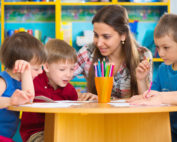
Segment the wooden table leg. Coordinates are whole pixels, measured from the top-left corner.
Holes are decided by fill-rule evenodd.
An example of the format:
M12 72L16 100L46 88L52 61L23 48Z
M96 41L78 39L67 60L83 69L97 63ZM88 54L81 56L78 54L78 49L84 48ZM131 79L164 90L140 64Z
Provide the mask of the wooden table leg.
M169 117L169 113L137 113L133 114L54 114L46 114L45 133L45 142L171 142L170 122Z

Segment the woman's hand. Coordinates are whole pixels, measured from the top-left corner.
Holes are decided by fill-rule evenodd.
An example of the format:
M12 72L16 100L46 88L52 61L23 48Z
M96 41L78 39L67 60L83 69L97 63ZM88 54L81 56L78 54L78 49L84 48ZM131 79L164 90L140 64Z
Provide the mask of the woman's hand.
M94 94L90 93L78 93L78 101L87 101L98 100L98 96Z

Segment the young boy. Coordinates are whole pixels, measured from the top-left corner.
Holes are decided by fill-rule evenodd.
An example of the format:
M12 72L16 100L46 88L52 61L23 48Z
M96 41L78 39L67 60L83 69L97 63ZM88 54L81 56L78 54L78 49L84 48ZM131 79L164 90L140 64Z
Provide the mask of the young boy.
M77 100L78 98L75 88L68 82L72 79L74 71L74 67L77 60L77 56L75 50L65 42L62 40L56 39L52 39L47 42L46 47L48 53L48 57L47 62L44 66L44 72L40 75L34 80L35 91L35 95L38 96L44 96L49 98L53 100ZM35 140L35 142L42 142L44 139L44 133L43 135L44 127L45 114L35 113L23 113L22 118L20 131L22 138L24 142L31 142Z
M173 104L177 105L177 82L176 84L177 78L177 25L177 15L173 14L164 14L160 19L160 20L155 29L154 35L154 39L156 46L158 50L159 56L163 59L164 63L162 63L159 67L158 73L156 79L153 81L151 89L153 91L146 91L143 95L144 97L139 96L141 97L135 99L131 99L133 100L132 104L148 105L167 104ZM171 124L172 136L172 141L175 142L177 141L177 114L175 111L174 113L170 113Z
M24 32L23 32L12 35L10 38L6 38L1 47L0 52L0 58L5 67L5 71L1 72L0 73L0 104L1 102L0 108L4 108L0 110L0 141L3 142L13 142L12 138L16 131L18 125L19 119L19 112L10 111L5 108L9 106L10 105L17 105L26 103L33 100L34 96L34 92L33 79L36 76L40 73L41 73L42 67L42 62L43 64L46 60L46 53L41 42L29 34Z

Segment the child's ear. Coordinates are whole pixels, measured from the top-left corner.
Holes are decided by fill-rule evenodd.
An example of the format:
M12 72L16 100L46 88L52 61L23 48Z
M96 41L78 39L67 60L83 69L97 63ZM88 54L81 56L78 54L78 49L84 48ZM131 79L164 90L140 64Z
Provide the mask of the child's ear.
M45 72L49 72L48 67L48 63L45 63L43 66L43 67L45 71Z

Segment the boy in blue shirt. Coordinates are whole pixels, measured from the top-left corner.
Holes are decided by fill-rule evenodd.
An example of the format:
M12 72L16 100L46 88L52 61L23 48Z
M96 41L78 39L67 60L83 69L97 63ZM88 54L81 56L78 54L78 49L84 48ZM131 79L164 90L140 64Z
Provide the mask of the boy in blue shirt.
M147 91L143 93L145 94L130 99L130 103L137 105L148 105L169 104L173 104L177 105L177 82L176 84L177 78L177 25L177 15L173 14L164 14L160 19L160 20L155 29L154 34L154 40L160 57L162 58L164 62L160 65L156 79L154 80L152 84L151 91ZM177 112L171 112L170 115L171 122L172 140L173 142L177 142ZM142 74L148 72L146 66L141 64L139 67L141 70Z

